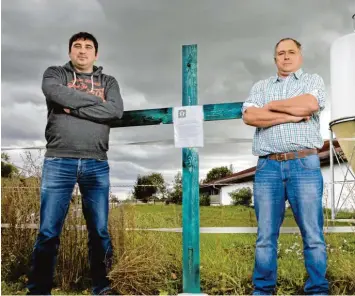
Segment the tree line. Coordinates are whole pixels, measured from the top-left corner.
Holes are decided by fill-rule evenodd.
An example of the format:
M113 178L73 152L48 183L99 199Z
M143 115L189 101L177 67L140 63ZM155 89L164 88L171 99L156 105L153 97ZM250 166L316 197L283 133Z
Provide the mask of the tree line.
M173 181L172 186L168 186L163 177L161 173L154 173L154 172L146 175L138 175L136 182L132 191L132 198L140 201L144 203L151 201L163 201L166 203L182 204L182 175L179 171L174 177ZM220 167L212 168L207 174L205 179L201 180L200 183L211 183L215 180L231 175L233 172L233 167L222 166ZM209 205L210 201L208 196L202 195L200 198L200 205Z
M146 203L153 201L157 201L175 204L182 204L182 175L180 171L175 175L171 186L168 186L162 174L154 172L146 175L138 175L135 184L131 193L131 197L136 200ZM10 156L6 153L1 153L1 178L14 178L18 177L23 178L22 174L17 167L10 162ZM209 184L216 180L229 176L233 173L233 165L228 166L223 166L212 168L207 174L205 179L200 180L200 184ZM230 195L234 204L241 204L245 205L250 204L251 198L251 194L250 189L244 188L230 193ZM30 177L40 177L40 168L36 164L38 159L33 159L32 153L25 153L24 161L27 171L30 171ZM201 194L200 199L200 205L206 206L210 205L210 196L206 194ZM114 195L110 194L110 200L113 202L120 202Z

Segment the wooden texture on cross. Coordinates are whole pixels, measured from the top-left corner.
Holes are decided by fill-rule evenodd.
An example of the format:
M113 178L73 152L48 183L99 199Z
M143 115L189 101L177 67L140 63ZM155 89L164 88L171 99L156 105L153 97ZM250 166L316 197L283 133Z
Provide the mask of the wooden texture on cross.
M199 209L199 157L197 148L182 148L182 177L183 194L182 199L183 203L182 207L183 223L183 293L200 293L200 234L199 230L200 226ZM183 89L182 106L192 106L198 104L197 91L197 45L187 45L182 47L182 87Z
M115 121L110 124L111 127L118 127L141 126L151 125L168 124L173 124L173 108L168 108L150 109L140 110L125 111L122 119ZM219 120L240 119L241 117L241 112L242 102L233 102L231 103L207 104L203 105L204 117L204 121L215 121Z

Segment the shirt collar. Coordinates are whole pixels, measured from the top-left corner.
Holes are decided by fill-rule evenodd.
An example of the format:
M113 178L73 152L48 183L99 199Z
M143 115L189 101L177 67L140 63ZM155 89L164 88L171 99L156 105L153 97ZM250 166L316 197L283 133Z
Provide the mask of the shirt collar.
M300 78L303 73L303 71L301 67L300 69L295 72L294 72L289 75L293 75L296 79L300 79ZM276 73L276 76L274 76L273 81L275 83L281 81L282 81L282 77L281 79Z

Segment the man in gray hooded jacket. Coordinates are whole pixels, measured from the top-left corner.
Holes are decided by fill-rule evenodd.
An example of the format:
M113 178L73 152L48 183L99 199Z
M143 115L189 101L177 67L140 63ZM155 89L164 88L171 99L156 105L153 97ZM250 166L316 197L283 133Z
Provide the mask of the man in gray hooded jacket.
M121 118L123 114L123 103L116 78L102 73L102 67L95 67L94 63L98 56L98 43L94 36L85 32L80 32L72 36L69 42L69 56L71 61L63 66L53 66L48 68L43 75L42 89L46 99L48 114L48 120L45 132L47 146L43 167L41 185L40 230L33 250L32 263L28 284L29 294L51 294L55 265L63 224L67 213L75 184L78 183L82 197L83 214L86 220L89 239L88 243L91 274L93 287L93 294L108 294L110 287L107 273L111 264L112 252L112 246L108 231L109 191L109 167L107 156L110 128L110 122Z

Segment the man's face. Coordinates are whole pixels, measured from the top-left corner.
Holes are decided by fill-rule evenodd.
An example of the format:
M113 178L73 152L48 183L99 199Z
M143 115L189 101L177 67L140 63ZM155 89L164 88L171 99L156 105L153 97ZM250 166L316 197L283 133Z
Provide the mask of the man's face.
M71 61L76 68L82 70L88 70L92 69L92 67L97 58L97 54L95 54L95 50L94 43L90 40L86 40L81 39L74 41L71 47L71 50L69 54Z
M303 60L302 55L300 50L297 46L294 41L290 40L283 41L277 46L275 54L275 62L278 69L280 75L288 75L289 73L296 72L301 67Z

